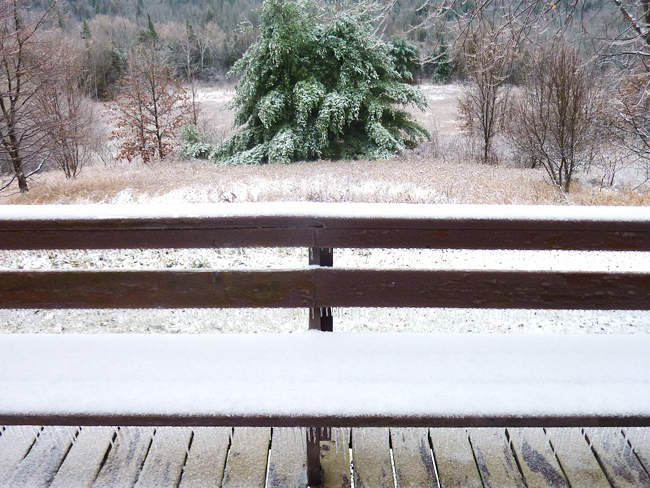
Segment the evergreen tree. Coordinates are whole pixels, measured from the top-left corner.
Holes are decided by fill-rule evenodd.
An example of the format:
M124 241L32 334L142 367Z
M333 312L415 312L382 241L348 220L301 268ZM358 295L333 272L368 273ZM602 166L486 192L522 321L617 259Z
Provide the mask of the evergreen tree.
M393 58L396 70L400 76L402 82L413 82L413 76L419 67L418 58L418 50L416 46L412 44L402 37L397 37L391 41L391 55Z
M411 105L424 109L426 100L418 89L400 82L400 74L395 70L390 46L372 34L369 27L353 14L338 14L329 22L321 23L309 1L267 0L262 7L260 37L234 66L232 74L241 75L233 105L236 109L235 124L244 128L211 152L211 158L233 164L283 162L324 157L341 158L363 157L370 158L386 158L427 138L429 133L413 120L409 114L397 107Z
M88 24L87 20L84 19L82 26L81 34L81 38L85 41L88 42L92 37L92 33Z
M155 43L159 40L159 36L157 32L149 14L147 14L147 29L140 32L139 39L142 43L148 42Z

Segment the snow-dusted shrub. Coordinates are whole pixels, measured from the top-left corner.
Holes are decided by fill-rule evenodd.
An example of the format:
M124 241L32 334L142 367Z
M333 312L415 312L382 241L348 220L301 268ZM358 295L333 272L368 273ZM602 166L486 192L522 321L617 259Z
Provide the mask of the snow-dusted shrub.
M236 110L235 125L243 128L210 153L210 158L237 164L247 163L284 162L317 158L388 157L429 137L428 132L418 124L401 107L411 105L424 109L427 101L418 89L402 82L394 64L390 46L372 34L366 23L356 14L338 14L327 20L309 0L266 0L262 8L260 37L234 66L232 73L241 76L233 106Z

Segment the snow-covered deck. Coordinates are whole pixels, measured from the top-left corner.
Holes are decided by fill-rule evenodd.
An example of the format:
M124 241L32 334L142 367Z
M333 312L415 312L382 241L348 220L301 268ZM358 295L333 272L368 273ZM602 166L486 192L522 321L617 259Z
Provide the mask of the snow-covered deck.
M638 426L650 423L650 335L529 335L368 333L328 333L312 331L298 334L128 335L18 334L0 335L0 424L119 425L353 426Z

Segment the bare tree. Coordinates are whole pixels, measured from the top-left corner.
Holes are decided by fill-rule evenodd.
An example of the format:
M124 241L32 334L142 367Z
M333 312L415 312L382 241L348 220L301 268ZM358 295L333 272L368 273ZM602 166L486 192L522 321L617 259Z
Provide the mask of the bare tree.
M37 93L36 99L40 113L40 119L47 122L42 124L50 157L64 173L67 178L75 178L91 156L95 121L91 103L84 92L83 49L66 38L59 32L51 32L48 39L48 55L57 60L58 69L50 78L50 83Z
M469 82L459 102L459 116L461 123L461 128L471 135L479 138L482 146L481 159L484 163L497 161L493 150L495 137L504 130L505 114L507 113L510 88L506 83L512 64L515 45L515 41L508 29L499 29L489 26L484 26L472 34L465 44L463 53Z
M190 100L189 110L191 124L197 126L200 113L200 105L198 99L198 93L197 76L202 69L204 54L201 49L201 44L198 36L190 22L186 21L184 25L173 23L169 23L161 27L162 37L169 41L169 45L171 53L167 56L167 60L175 67L177 72L182 73L182 76L189 86L188 93Z
M54 8L54 3L49 9L32 19L27 19L23 8L24 0L5 0L0 5L0 148L10 165L13 176L12 181L17 179L20 192L28 191L27 178L41 168L47 156L46 143L36 97L50 84L49 78L55 71L54 60L45 55L37 36Z
M186 92L164 63L160 52L153 44L144 44L131 54L128 72L121 84L121 94L116 103L115 117L116 129L113 137L121 141L120 157L130 161L138 155L146 164L155 158L164 159L173 146L181 126L188 121L188 97Z
M603 101L597 85L594 81L590 67L573 48L561 39L557 39L535 59L532 73L521 99L513 106L510 140L519 151L543 166L552 182L563 191L569 191L576 169L590 163L600 143L598 137L603 111Z

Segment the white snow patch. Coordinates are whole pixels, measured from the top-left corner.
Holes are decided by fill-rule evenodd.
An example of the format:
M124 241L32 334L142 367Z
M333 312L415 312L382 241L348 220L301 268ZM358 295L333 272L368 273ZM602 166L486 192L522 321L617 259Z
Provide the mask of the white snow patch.
M159 416L173 415L211 417L245 416L280 417L330 416L338 418L366 417L451 419L461 417L547 417L650 416L650 336L431 334L402 334L380 333L356 334L311 332L302 334L212 335L0 335L0 416L76 414L92 416L132 415ZM319 369L317 382L309 364L328 366Z

